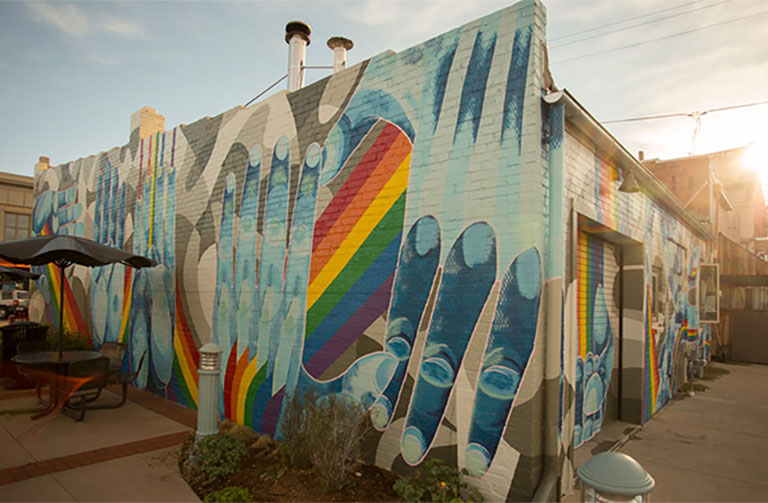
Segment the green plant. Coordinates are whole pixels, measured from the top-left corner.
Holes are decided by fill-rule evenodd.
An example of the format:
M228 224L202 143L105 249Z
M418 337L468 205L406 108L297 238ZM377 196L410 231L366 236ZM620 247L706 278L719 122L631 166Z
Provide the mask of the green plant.
M85 333L65 329L62 334L61 337L62 350L91 350L94 348L92 338ZM46 338L53 349L59 349L59 331L56 329L49 329Z
M239 486L232 486L212 492L205 496L204 503L232 503L247 502L249 503L254 501L247 489Z
M249 453L246 440L238 435L230 434L219 434L203 438L182 451L182 456L187 455L181 462L182 474L190 483L205 486L215 483L233 474L241 468L248 459Z
M312 441L309 437L310 431L307 427L307 418L316 414L314 412L317 406L317 395L310 389L302 395L295 393L286 399L280 423L280 433L283 444L278 450L279 455L291 466L298 468L306 468L311 466L309 453Z
M294 395L288 399L281 424L281 435L286 446L285 451L291 465L295 467L305 466L309 463L317 474L327 490L339 490L346 483L358 457L362 440L370 425L366 411L356 402L339 395L319 397L310 390L301 395Z
M393 488L402 501L423 502L454 502L458 501L473 502L483 502L483 497L477 489L462 480L462 476L468 475L466 469L461 470L447 465L441 460L437 459L429 460L410 477L404 477L395 482Z

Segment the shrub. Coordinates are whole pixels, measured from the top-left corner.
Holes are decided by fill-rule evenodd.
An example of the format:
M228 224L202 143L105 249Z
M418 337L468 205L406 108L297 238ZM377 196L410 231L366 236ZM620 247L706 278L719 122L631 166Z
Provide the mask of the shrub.
M410 477L404 477L395 482L393 488L402 501L423 502L450 502L455 501L482 502L483 498L479 491L474 487L462 481L462 475L466 476L468 473L466 469L460 471L456 468L446 465L441 459L429 460Z
M239 486L232 486L212 492L205 496L204 503L234 503L245 502L249 503L254 501L247 489Z
M358 403L339 395L319 397L310 390L301 396L295 395L289 398L281 424L281 434L286 445L287 456L294 467L306 466L308 460L327 490L337 490L343 487L355 464L355 460L359 454L361 443L370 425L366 411Z
M191 445L187 449L182 451L182 456L186 455L186 459L182 459L182 474L190 483L205 486L216 483L233 474L241 468L248 459L249 453L246 440L239 436L232 434L219 434L206 437Z
M86 334L78 331L64 330L61 337L62 345L62 350L93 350L94 348L92 338ZM50 328L46 336L48 342L54 350L58 350L59 346L59 332L57 328Z

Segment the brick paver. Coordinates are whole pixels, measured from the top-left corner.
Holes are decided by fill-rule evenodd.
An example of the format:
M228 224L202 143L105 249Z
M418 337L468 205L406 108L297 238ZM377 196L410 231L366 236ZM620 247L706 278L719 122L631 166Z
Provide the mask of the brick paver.
M20 466L8 468L0 470L0 486L61 471L67 470L129 456L145 452L162 449L183 443L193 431L189 430L122 444L25 464ZM161 415L194 429L196 425L196 411L187 408L147 392L131 387L128 391L128 399L134 403ZM0 393L0 400L20 398L34 396L36 390L7 391ZM109 386L109 390L120 395L121 391L119 386Z

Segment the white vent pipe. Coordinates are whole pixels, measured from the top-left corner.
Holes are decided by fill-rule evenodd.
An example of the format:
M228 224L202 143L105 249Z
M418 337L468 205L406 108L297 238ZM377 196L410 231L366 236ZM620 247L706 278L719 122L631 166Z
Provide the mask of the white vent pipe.
M346 38L337 36L330 38L327 42L328 47L334 51L334 55L333 72L336 73L346 68L346 55L347 51L352 49L354 45L352 41Z
M306 23L299 21L291 21L286 26L286 32L285 39L289 46L288 85L288 91L291 92L300 89L304 84L304 71L306 56L306 49L310 42L311 29Z

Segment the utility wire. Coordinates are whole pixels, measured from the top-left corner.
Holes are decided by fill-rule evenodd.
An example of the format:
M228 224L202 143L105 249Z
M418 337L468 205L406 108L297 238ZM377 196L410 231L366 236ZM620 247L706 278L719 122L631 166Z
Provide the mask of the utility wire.
M689 14L695 12L707 9L730 2L730 0L724 0L718 2L681 12L658 18L627 26L596 34L563 43L557 44L551 46L552 49L566 46L582 42L614 33L630 29L655 23L669 19Z
M679 113L675 113L638 117L605 121L601 121L602 124L622 123L633 122L648 120L662 119L680 117L691 117L702 116L710 113L723 111L768 104L768 100L760 101L711 109L701 112Z
M604 28L609 27L644 18L685 7L699 3L699 0L685 3L672 7L655 11L645 14L631 17L587 29L556 37L549 40L552 42L566 38L591 32Z
M598 55L605 54L649 44L655 42L669 39L712 28L717 27L736 22L754 18L768 14L767 10L745 16L689 30L632 44L612 48L558 61L553 62L552 64L557 64L574 61L587 58Z

